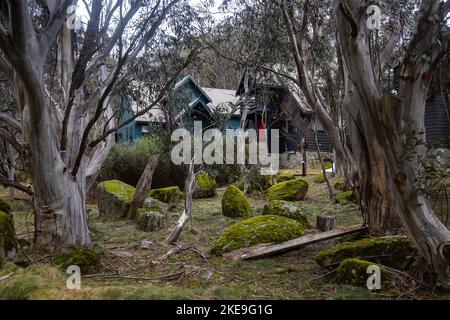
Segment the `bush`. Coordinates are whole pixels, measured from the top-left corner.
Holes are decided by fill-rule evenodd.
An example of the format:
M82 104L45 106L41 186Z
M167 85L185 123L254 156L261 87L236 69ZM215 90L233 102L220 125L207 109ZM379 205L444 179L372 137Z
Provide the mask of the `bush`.
M325 169L330 170L328 169L332 169L333 166L331 162L325 162L324 166L325 164Z
M265 215L263 216L259 216L242 221L233 225L224 232L224 234L212 245L211 253L218 255L233 251L242 248L264 243L280 243L300 237L304 235L304 230L301 224L291 219L272 215Z
M213 198L216 194L217 184L213 177L212 177L207 173L203 173L196 176L196 185L195 190L193 194L193 198L196 199Z
M228 186L224 193L222 200L222 211L223 215L231 218L246 217L250 216L252 212L249 201L245 195L237 186L232 184L232 185Z
M185 174L183 166L175 166L170 159L170 155L167 148L161 142L159 138L151 137L146 137L131 145L119 144L114 145L102 167L99 177L99 181L112 180L119 180L136 187L138 181L142 174L152 154L159 153L160 157L152 179L152 188L161 188L171 186L175 186L184 187Z
M278 183L274 185L265 192L266 196L268 200L277 200L296 201L300 201L304 199L308 191L308 183L301 179L295 179L284 182Z
M274 200L265 205L263 211L263 215L275 215L284 217L295 220L301 224L305 228L309 228L310 226L305 214L301 211L302 210L293 203L288 201L278 200Z

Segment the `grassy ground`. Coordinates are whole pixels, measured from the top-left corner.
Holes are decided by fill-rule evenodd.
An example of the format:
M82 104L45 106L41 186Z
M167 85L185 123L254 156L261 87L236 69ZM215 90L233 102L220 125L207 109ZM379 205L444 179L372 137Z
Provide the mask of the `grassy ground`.
M314 260L315 255L321 248L331 246L336 240L310 246L303 249L268 259L242 262L225 261L220 257L209 257L208 252L214 240L218 238L224 229L237 221L222 216L220 202L223 190L220 190L217 196L211 199L194 201L192 224L180 235L179 244L189 248L173 255L161 262L155 260L174 247L163 243L171 227L181 213L181 203L179 209L172 212L168 226L160 231L150 233L139 231L132 222L124 220L113 221L100 217L95 206L89 206L89 220L93 235L94 242L102 251L102 268L98 273L84 276L82 280L82 290L66 290L66 277L65 272L52 264L52 257L29 254L28 259L34 263L25 269L18 269L10 265L0 271L0 298L15 299L383 299L389 297L389 293L376 294L364 289L335 285L333 281L333 274L317 265ZM335 215L339 226L353 225L362 222L356 205L341 205L329 200L325 184L314 184L312 175L307 179L310 184L308 196L301 204L311 223L315 225L315 216L322 213ZM20 239L28 239L28 233L32 231L32 216L27 217L27 204L15 201L14 205L16 230ZM265 203L261 194L253 194L250 198L252 206L257 209L261 209ZM151 241L150 247L145 249L140 247L143 240Z

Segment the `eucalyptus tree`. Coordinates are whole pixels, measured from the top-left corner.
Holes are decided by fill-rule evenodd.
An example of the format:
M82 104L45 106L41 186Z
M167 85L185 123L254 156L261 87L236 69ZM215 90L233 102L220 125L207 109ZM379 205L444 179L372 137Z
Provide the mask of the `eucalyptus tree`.
M72 7L77 1L67 0L57 1L7 0L0 3L0 72L6 77L12 88L17 106L17 118L2 112L0 122L20 132L20 141L25 160L26 168L31 177L35 214L35 244L38 249L53 251L64 245L79 245L88 246L92 243L87 221L85 202L87 186L96 175L114 140L113 134L120 126L115 125L113 108L111 100L119 82L127 75L127 66L138 57L146 45L157 42L159 34L171 34L177 27L175 23L170 30L168 20L174 21L183 14L188 2L183 0L151 0L147 1L105 0L83 1L87 18L87 25L79 24ZM134 116L142 115L159 102L178 76L184 64L160 88L150 105Z
M429 201L421 190L420 179L421 163L426 155L424 122L425 106L428 91L434 72L442 57L449 53L450 29L447 23L450 10L450 1L422 0L416 10L412 9L409 13L414 13L413 26L407 40L400 37L392 27L391 37L381 55L374 53L371 43L374 32L368 22L370 18L367 2L358 0L337 0L336 5L336 17L338 45L341 52L344 66L347 105L354 118L358 119L359 150L363 158L369 159L366 167L374 187L370 195L382 204L386 195L396 199L397 210L405 228L417 247L437 274L443 286L450 289L450 232L441 222L435 214ZM382 74L387 61L393 54L397 46L400 64L399 91L389 90L384 86ZM388 209L383 205L377 208L382 211Z

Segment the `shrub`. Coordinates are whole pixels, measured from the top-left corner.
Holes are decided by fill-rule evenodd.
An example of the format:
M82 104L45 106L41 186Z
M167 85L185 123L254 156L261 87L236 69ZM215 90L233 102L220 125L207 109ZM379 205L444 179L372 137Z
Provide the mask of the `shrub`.
M304 199L308 191L308 183L301 179L295 179L284 182L278 183L274 185L265 192L266 196L268 200L277 200L296 201L300 201Z
M161 188L171 186L175 186L184 187L185 174L183 166L175 166L170 159L170 155L164 143L161 142L160 138L152 137L146 137L131 145L121 144L114 145L102 167L99 177L99 181L110 180L119 180L136 187L138 181L142 174L151 156L156 153L161 154L153 176L152 183L152 188Z
M236 250L243 247L247 247L264 243L280 243L300 237L304 235L304 230L301 224L291 219L272 215L265 215L251 218L240 222L233 225L224 232L224 234L212 245L211 253L219 255Z
M242 217L246 217L250 216L252 212L249 201L245 195L237 186L232 184L233 185L228 186L224 193L222 200L222 211L223 215L232 218Z

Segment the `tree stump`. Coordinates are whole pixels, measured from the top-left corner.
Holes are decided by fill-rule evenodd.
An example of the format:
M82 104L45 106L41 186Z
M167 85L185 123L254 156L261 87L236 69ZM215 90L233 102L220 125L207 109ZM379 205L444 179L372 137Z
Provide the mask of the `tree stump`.
M324 232L329 231L334 229L336 224L336 217L333 217L324 215L321 215L317 216L316 224L316 228L322 232Z

